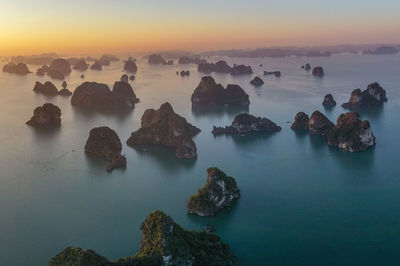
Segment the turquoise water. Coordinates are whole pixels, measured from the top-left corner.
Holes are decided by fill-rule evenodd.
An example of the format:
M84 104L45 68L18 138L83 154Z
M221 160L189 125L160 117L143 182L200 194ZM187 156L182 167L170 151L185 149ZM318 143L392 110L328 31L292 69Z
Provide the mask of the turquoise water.
M265 70L282 70L282 78L264 77L264 87L255 88L249 84L250 76L213 75L217 82L224 84L233 83L241 85L250 96L249 113L267 117L284 128L280 132L269 136L229 137L213 137L211 130L214 125L229 125L239 110L208 110L204 112L192 112L190 98L201 77L194 66L150 66L144 61L138 61L139 72L133 84L136 95L142 100L131 113L117 115L81 112L70 106L70 98L59 97L49 98L35 94L32 90L35 80L46 81L33 74L23 77L0 72L0 265L45 265L50 258L67 246L90 248L112 260L136 253L140 243L140 224L151 211L158 209L163 210L186 229L201 229L207 224L213 225L223 240L230 245L239 265L398 265L400 250L400 175L397 163L400 155L400 73L400 56L336 55L330 58L228 59L229 63L243 63L251 65L258 75ZM299 110L309 113L315 110L323 111L333 122L344 110L339 106L348 99L352 90L358 87L363 88L377 80L387 91L389 101L381 111L362 113L362 118L370 120L377 142L376 147L362 153L349 153L328 147L323 139L313 136L297 134L290 129L288 124ZM194 138L198 149L198 159L194 161L175 160L174 151L163 148L153 148L147 151L130 148L124 144L131 132L139 128L141 116L146 108L158 108L164 101L169 101L177 112L203 131ZM217 166L237 180L243 195L231 211L212 218L189 216L186 211L186 200L206 181L206 169L211 166ZM91 128L104 125L113 128L120 136L127 159L127 169L106 173L106 161L86 156L83 148ZM62 109L62 126L59 130L39 131L25 125L35 107L46 102L56 103ZM111 86L122 74L122 61L107 67L101 72L87 71L85 80L103 82ZM316 79L298 67L307 62L324 66L327 75L322 79ZM330 111L324 110L321 104L326 93L332 93L339 105ZM66 80L71 91L82 82L79 72L74 71ZM175 71L189 68L191 76L187 78L176 76ZM53 81L59 89L61 81Z

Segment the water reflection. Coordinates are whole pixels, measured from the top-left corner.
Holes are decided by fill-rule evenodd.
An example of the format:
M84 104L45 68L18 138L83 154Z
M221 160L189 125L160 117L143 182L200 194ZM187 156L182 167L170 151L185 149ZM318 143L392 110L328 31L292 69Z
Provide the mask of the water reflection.
M349 152L345 150L334 147L329 146L329 151L332 158L340 164L341 169L350 170L368 170L374 168L375 148L376 147L372 147L365 151L359 152Z
M220 118L224 116L225 114L235 116L240 113L244 113L242 112L248 113L249 111L249 106L231 107L226 107L216 106L208 107L204 106L200 107L196 107L192 106L192 113L195 117L199 117L206 116L213 118Z
M245 148L248 147L252 147L260 145L260 144L265 142L273 136L277 134L279 134L279 132L268 133L258 132L249 132L251 133L242 134L228 135L224 136L227 138L231 138L235 144L239 147ZM218 138L223 136L214 136L214 138Z
M28 126L30 129L32 133L32 135L36 140L37 141L41 142L42 141L48 141L53 139L59 136L61 132L61 127L51 127L53 126L45 127L47 126L41 127L36 127Z
M182 169L190 169L194 167L196 163L197 159L180 159L176 158L175 153L175 149L162 146L154 145L134 145L132 147L138 155L138 156L147 157L154 161L166 171L169 172L174 173L178 172Z

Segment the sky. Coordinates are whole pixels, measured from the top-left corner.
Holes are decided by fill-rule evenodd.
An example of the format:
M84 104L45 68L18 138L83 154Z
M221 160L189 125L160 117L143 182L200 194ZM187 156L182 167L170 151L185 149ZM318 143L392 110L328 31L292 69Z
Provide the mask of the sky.
M188 50L199 51L223 49L235 49L280 46L314 46L344 44L400 43L400 0L334 0L330 1L314 0L67 0L0 0L0 55L36 54L46 52L53 52L69 54L102 53L106 52L117 53L163 50Z

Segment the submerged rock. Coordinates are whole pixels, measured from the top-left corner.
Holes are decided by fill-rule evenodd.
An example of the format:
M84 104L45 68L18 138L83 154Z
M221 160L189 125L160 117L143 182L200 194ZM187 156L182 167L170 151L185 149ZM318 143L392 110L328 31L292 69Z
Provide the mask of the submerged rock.
M125 62L124 66L124 70L129 73L136 73L138 68L137 67L135 61L131 58L130 58Z
M151 109L147 109L144 113L141 120L141 128L138 130L132 133L131 137L127 140L127 144L130 146L145 144L143 145L160 145L177 149L176 150L176 157L183 159L197 158L197 149L195 144L192 139L192 137L198 134L201 130L186 121L186 119L175 113L172 107L169 103L163 103L158 110Z
M297 130L308 130L308 126L309 122L310 119L308 115L303 112L300 112L296 114L295 119L291 126L292 129Z
M206 185L202 188L195 194L191 196L187 203L188 213L195 214L201 216L214 216L218 212L223 209L230 208L235 200L240 197L240 191L238 187L234 178L226 175L226 174L217 168L215 167L207 169L207 180Z
M386 92L379 84L375 82L369 85L366 90L362 91L359 89L354 90L351 95L349 102L342 104L342 107L348 109L355 109L370 108L379 107L383 105L383 103L387 101Z
M24 75L30 73L31 73L28 68L26 64L22 63L14 64L16 63L11 62L3 66L2 71L7 73L11 73L20 75Z
M58 94L59 93L57 88L56 87L52 82L48 81L47 81L43 84L37 81L36 81L33 91L43 94L47 96L54 96Z
M236 85L229 84L225 90L221 84L217 84L211 76L203 77L200 83L193 93L191 97L192 106L247 106L250 104L249 100L249 96L240 86Z
M119 82L115 82L111 95L115 100L117 105L128 109L134 108L135 104L139 102L139 100L136 96L131 85L129 83L122 81L117 81Z
M234 134L240 134L252 132L259 132L270 133L280 131L281 127L276 125L275 123L270 120L266 118L257 117L244 113L237 115L233 121L231 126L226 126L225 128L221 127L214 127L212 132L214 135L227 134L229 135Z
M167 61L160 55L162 54L153 54L149 56L148 57L148 63L151 64L165 64L163 65L167 64Z
M333 146L352 152L356 152L363 151L375 145L375 137L373 134L369 121L361 121L358 112L350 112L340 115L337 121L337 125L327 134L328 145Z
M74 70L83 71L87 70L89 67L89 66L84 59L82 59L78 61L73 67Z
M324 98L324 99L323 103L322 103L324 107L329 108L334 108L332 107L336 106L336 102L331 94L327 94Z
M250 81L251 84L255 86L260 86L264 84L264 82L260 77L256 76L253 80Z
M91 71L92 70L101 71L102 69L102 65L99 61L95 61L95 63L90 66Z
M122 154L121 156L122 146L121 141L115 131L108 127L98 127L92 129L89 134L89 137L85 145L85 152L100 157L107 159L110 163L107 167L107 171L111 171L117 168L122 168L126 166L126 159Z
M315 111L311 116L308 125L308 129L311 134L326 136L329 132L334 126L334 125L325 115L318 111Z
M25 123L31 126L60 126L61 124L61 110L57 106L50 103L47 103L42 106L37 107L34 111L33 114L32 118L27 122Z
M324 75L324 69L320 66L318 66L314 68L312 72L312 75L318 77L323 77Z

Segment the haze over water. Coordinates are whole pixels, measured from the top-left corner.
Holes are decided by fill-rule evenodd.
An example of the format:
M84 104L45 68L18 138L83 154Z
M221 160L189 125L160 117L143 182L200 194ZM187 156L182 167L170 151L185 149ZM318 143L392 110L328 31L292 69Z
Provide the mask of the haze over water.
M149 213L157 209L163 210L184 228L200 230L207 224L213 225L218 235L228 244L238 259L238 265L397 265L400 248L400 193L399 171L396 162L399 155L400 145L398 140L400 103L400 56L334 55L328 58L273 58L258 59L234 58L226 59L229 64L240 63L251 65L257 76L265 70L282 70L282 78L264 77L264 86L256 88L249 84L252 76L233 77L227 74L212 74L218 83L240 85L250 96L249 114L267 117L282 127L282 131L268 136L234 137L213 137L211 132L213 125L229 125L240 110L209 110L205 113L192 111L190 97L203 75L198 73L195 65L152 66L142 59L138 59L138 72L132 86L140 101L132 112L120 115L82 112L72 107L68 97L47 98L32 91L35 81L47 81L48 77L38 77L34 74L23 76L0 73L0 169L0 265L45 265L50 258L67 246L76 246L92 249L111 260L136 253L140 243L140 224ZM315 110L321 110L333 122L344 111L339 104L347 101L354 88L366 89L367 84L378 81L387 92L389 100L380 112L361 112L362 119L370 120L377 143L376 147L361 153L351 153L328 147L321 137L297 134L291 130L289 123L300 110L310 114ZM166 101L170 102L176 112L203 131L194 138L198 151L198 160L184 161L175 158L174 151L162 148L136 149L126 146L125 142L132 132L140 128L140 119L145 109L158 107ZM188 216L185 201L206 182L206 169L211 166L217 166L236 179L242 195L232 210L210 218ZM123 144L123 152L127 158L127 170L116 170L110 174L105 171L107 162L85 155L83 148L90 130L97 126L109 126L117 132ZM35 107L47 102L55 103L62 111L62 127L57 130L39 131L25 125ZM122 76L123 62L117 62L99 72L85 71L85 80L107 83L110 87ZM324 66L327 75L322 79L316 79L299 67L307 62ZM324 110L321 103L326 93L332 93L339 105L331 111ZM72 92L82 81L80 72L74 71L66 79L69 88ZM192 74L186 78L179 77L174 72L188 68ZM60 89L62 81L50 80ZM33 72L38 67L29 66ZM213 62L218 58L206 59Z

